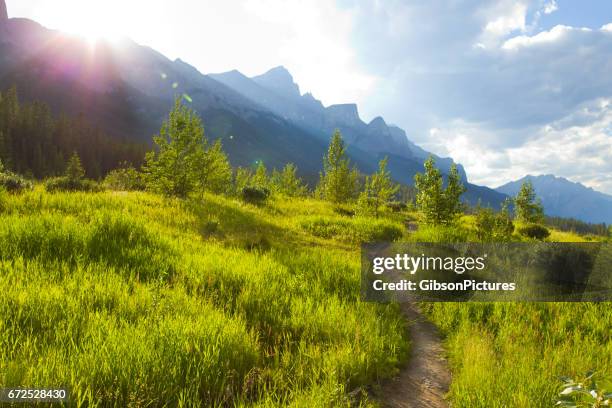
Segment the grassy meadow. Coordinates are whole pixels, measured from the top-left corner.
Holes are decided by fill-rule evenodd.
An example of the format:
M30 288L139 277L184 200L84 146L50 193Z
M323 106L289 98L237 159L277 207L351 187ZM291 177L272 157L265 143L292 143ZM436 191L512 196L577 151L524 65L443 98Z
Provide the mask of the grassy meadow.
M409 351L404 322L396 306L360 303L358 239L381 238L380 230L403 233L402 225L392 220L356 220L337 214L329 204L309 199L295 201L276 199L261 208L222 196L202 195L186 200L169 199L147 193L123 192L76 193L48 193L39 188L17 195L2 194L0 206L0 383L4 386L68 386L76 406L277 406L315 407L373 405L360 393L351 392L394 374ZM334 221L342 225L342 234L333 232Z
M441 330L453 377L448 398L456 407L553 407L561 390L560 375L581 379L589 370L595 370L595 378L608 385L609 392L612 373L612 307L611 303L422 303L422 311ZM463 216L459 228L424 228L411 238L434 242L457 242L474 241L474 216ZM602 241L601 237L586 236L552 229L550 237L545 240L552 242L577 242ZM520 241L525 239L515 234L512 240Z
M254 407L279 406L310 407L379 406L366 392L405 365L409 351L405 322L396 305L382 305L360 302L359 242L382 240L453 242L476 241L473 216L464 216L455 227L420 226L417 231L408 232L404 222L416 220L416 213L388 211L378 218L354 217L347 210L320 200L273 195L264 206L247 204L238 199L203 193L180 200L142 192L47 193L39 186L30 192L0 195L0 383L4 386L68 386L76 406L217 406ZM592 368L603 376L612 373L611 304L562 303L550 304L486 304L438 303L421 305L426 315L442 330L453 377L448 399L455 407L546 407L554 405L561 375L578 376ZM553 230L549 240L582 241L585 237Z
M604 379L612 374L612 309L609 303L440 303L423 305L424 312L441 330L446 337L445 342L453 377L448 399L457 407L553 407L561 390L560 376L580 377L593 368L598 379Z

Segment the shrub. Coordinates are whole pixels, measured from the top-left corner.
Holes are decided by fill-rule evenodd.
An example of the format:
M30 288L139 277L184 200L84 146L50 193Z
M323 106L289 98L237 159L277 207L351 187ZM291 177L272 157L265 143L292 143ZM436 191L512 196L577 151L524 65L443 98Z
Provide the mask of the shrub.
M44 185L46 190L49 192L74 191L78 191L93 192L101 190L100 186L95 182L90 180L85 179L77 180L72 180L67 177L57 177L55 178L47 179Z
M519 234L532 239L542 240L550 236L550 231L545 227L541 225L537 224L528 224L519 228L518 229Z
M366 192L362 192L359 196L355 208L355 213L360 216L376 216L377 214L378 203L376 198L369 196Z
M408 205L406 203L400 202L388 202L385 207L389 208L392 212L398 213L404 211L408 209Z
M19 192L33 188L33 184L21 176L10 172L0 172L0 186L4 188L7 192Z
M107 189L118 191L140 191L145 189L145 183L142 174L132 166L125 166L125 167L113 170L105 177L103 184Z
M338 205L333 206L333 211L337 214L344 216L351 217L355 216L355 210L350 208L346 206Z
M274 190L290 197L302 197L307 195L308 189L301 178L297 177L297 168L294 164L290 163L285 166L281 172L274 170L270 179L270 182Z
M242 189L242 199L246 202L253 204L261 204L265 202L269 198L270 194L270 190L266 188L262 187L253 187L247 186Z
M88 192L101 190L98 184L90 180L84 179L85 172L83 168L79 157L76 152L68 159L64 176L48 179L45 183L45 189L50 192L65 191L84 191Z
M510 217L507 205L505 204L501 212L496 213L490 208L478 208L475 218L476 233L479 240L485 242L506 242L510 240L514 231L514 224Z

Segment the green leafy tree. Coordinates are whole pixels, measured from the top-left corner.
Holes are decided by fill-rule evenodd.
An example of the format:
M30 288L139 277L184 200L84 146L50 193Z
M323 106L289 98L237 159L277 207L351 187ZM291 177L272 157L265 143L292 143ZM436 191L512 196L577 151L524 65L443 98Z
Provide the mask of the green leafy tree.
M519 221L527 223L542 223L544 220L544 211L541 203L539 199L536 199L535 191L532 182L528 180L523 183L517 195L514 199L516 217Z
M250 183L253 187L264 188L269 188L269 182L267 169L263 161L259 161L255 173L252 178Z
M251 180L253 176L251 169L238 167L236 170L236 173L234 179L235 193L238 195L242 194L243 189L251 184Z
M437 225L449 225L456 221L457 216L461 214L463 207L460 199L461 195L465 192L465 188L462 183L455 165L452 166L447 178L447 186L445 189L442 175L439 169L435 167L435 160L431 155L424 164L425 169L425 173L418 173L415 177L415 187L417 191L416 203L426 224Z
M444 194L446 206L446 215L450 220L454 219L464 211L464 207L460 197L467 191L461 180L456 164L453 163L447 176L447 185Z
M370 213L378 217L380 207L388 203L393 196L399 191L399 186L392 182L390 172L387 170L388 158L385 158L379 162L379 169L376 173L366 178L364 191L360 195L358 201L358 212L366 214Z
M221 140L217 140L210 148L200 153L201 157L199 161L198 169L199 181L199 188L203 191L210 191L216 193L224 193L228 192L228 188L231 184L232 176L232 169L228 159L222 148Z
M174 107L160 129L160 134L153 137L157 150L148 152L145 159L146 163L144 168L146 175L147 186L150 190L170 196L184 197L201 186L202 179L199 167L202 163L203 156L207 142L201 120L194 111L181 104L180 98L176 98Z
M271 183L275 191L291 197L301 197L306 195L308 190L301 178L297 177L297 167L292 163L288 163L280 173L275 169L271 177Z
M346 156L346 147L342 138L340 131L336 130L333 135L329 146L327 155L323 158L323 171L320 175L320 181L317 189L320 196L325 199L334 203L345 203L355 198L357 189L358 173L356 169L351 169L349 160Z
M425 173L419 173L415 175L415 187L417 191L416 202L426 224L442 225L446 223L445 214L445 210L446 206L444 194L443 180L441 172L436 168L434 159L430 156L424 164L425 169Z
M85 171L82 165L80 158L75 151L66 164L65 176L69 182L74 183L78 183L83 179L85 175Z

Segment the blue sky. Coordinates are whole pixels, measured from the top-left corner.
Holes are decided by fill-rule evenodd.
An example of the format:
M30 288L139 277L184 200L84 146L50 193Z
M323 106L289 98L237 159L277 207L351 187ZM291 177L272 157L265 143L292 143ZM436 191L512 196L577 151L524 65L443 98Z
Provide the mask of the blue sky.
M405 129L411 140L440 155L450 156L465 166L470 181L494 187L529 174L556 174L612 194L612 0L336 0L239 0L231 1L209 0L104 0L7 0L10 15L30 17L49 27L91 36L128 36L173 58L179 57L206 73L237 69L248 75L257 75L276 65L284 65L292 72L303 92L310 91L326 104L356 102L364 121L379 115Z
M557 9L554 13L546 14L540 19L540 27L546 30L560 24L578 27L598 28L610 22L612 18L612 1L608 0L556 0ZM533 18L533 14L538 10L533 10L527 18Z

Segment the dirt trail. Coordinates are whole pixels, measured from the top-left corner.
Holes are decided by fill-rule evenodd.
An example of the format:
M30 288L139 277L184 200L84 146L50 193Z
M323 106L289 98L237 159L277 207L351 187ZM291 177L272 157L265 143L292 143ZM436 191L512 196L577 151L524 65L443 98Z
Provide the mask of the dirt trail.
M448 390L451 378L441 343L441 339L435 326L431 323L420 313L415 303L409 302L402 304L402 310L409 323L409 336L411 343L411 350L409 360L406 367L401 371L397 377L384 384L378 393L378 399L383 407L394 408L435 408L448 407L448 403L444 400L444 396Z

